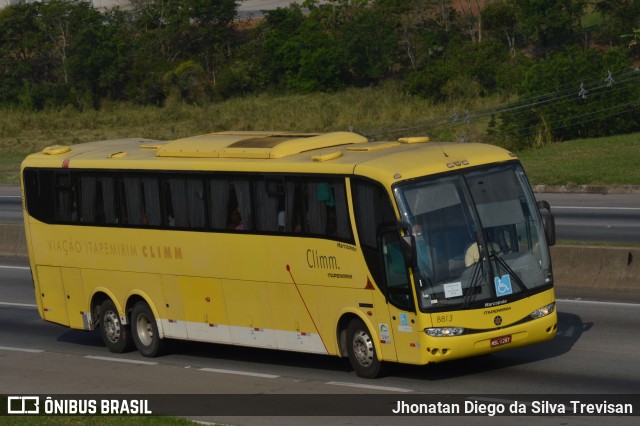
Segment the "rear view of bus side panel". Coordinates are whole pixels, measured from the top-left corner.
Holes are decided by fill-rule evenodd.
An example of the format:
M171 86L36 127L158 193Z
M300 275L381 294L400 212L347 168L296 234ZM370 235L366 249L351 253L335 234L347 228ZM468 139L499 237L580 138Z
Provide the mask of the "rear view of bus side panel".
M68 312L67 311L64 290L60 268L47 266L37 266L38 293L36 296L40 301L42 308L42 314L43 319L63 325L68 326L69 324Z
M79 329L90 329L90 314L88 310L80 270L76 268L66 268L38 265L37 270L38 283L36 296L42 307L42 316L45 320Z

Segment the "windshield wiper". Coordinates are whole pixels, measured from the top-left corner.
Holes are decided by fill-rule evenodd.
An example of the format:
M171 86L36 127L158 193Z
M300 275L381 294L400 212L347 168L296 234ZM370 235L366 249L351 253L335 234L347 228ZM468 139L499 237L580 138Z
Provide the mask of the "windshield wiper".
M520 278L516 273L500 255L494 251L490 255L490 259L495 259L497 264L497 265L501 266L508 272L509 276L513 278L516 283L525 294L529 294L529 289Z
M467 309L474 297L475 290L478 286L482 284L482 277L484 276L484 272L480 272L482 268L481 269L481 264L485 262L485 258L479 258L474 268L471 278L469 287L467 289L467 293L464 298L462 308Z

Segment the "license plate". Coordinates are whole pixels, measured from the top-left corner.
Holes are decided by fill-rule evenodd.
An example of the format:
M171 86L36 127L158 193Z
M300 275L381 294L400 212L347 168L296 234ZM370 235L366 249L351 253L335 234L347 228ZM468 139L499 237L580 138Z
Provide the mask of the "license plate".
M495 338L490 339L490 345L491 347L495 347L506 344L511 343L512 339L512 335L508 335L499 337Z

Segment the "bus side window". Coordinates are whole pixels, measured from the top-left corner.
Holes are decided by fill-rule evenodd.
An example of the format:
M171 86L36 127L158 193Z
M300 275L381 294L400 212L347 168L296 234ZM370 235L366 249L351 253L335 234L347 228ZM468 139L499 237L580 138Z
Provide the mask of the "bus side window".
M278 214L278 230L291 234L299 234L303 232L302 225L303 227L302 213L301 192L298 179L291 178L285 180L284 189L284 199Z
M302 232L302 226L300 200L300 193L298 179L294 178L270 177L253 180L256 220L256 229L260 231L284 233L289 234L298 234Z
M112 176L104 175L87 175L81 174L78 179L79 191L80 219L80 223L91 224L99 224L118 225L118 220L116 212L115 191L115 180Z
M284 232L284 227L285 217L280 217L279 212L284 210L284 185L282 180L262 178L258 178L253 181L256 219L256 228L258 231L275 232L277 231ZM281 219L283 229L279 229L279 219Z
M77 222L78 216L76 201L76 192L71 173L68 170L63 172L54 172L55 190L55 199L54 214L56 222L63 223L73 223Z
M250 189L251 187L249 179L244 177L242 178L233 178L232 181L230 197L230 214L236 215L236 211L239 218L239 223L234 225L234 230L246 231L253 229L253 222L251 196Z
M54 219L53 209L50 207L54 205L53 197L54 195L52 186L53 182L53 172L50 170L26 169L24 172L24 188L26 200L26 206L27 210L31 216L40 221L47 223L52 223Z
M344 179L325 179L321 180L313 179L304 180L303 187L305 193L304 206L305 231L312 234L321 235L345 240L349 240L353 239L348 211Z
M170 227L201 229L205 227L205 212L203 188L202 180L197 178L175 177L164 179L163 186L163 191L165 206L165 215L166 225Z
M142 176L125 176L123 179L123 204L124 216L128 219L126 224L137 226L161 226L161 213L158 180L155 176Z
M222 176L216 175L207 180L207 184L208 206L207 207L211 229L221 231L225 230L238 231L245 231L251 229L252 225L252 207L251 203L250 182L248 178L235 176Z
M215 176L207 180L208 206L209 221L211 229L219 230L223 230L227 229L228 218L229 210L228 206L230 189L228 179L219 176Z

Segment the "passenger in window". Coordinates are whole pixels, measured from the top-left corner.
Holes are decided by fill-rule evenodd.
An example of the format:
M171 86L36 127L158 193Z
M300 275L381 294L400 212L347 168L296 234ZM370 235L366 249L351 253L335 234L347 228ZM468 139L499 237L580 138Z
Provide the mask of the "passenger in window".
M296 234L298 234L302 232L302 225L301 216L298 212L298 214L294 214L293 219L292 232Z
M229 230L244 230L246 229L242 221L242 218L238 210L234 210L230 215L228 227Z

